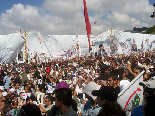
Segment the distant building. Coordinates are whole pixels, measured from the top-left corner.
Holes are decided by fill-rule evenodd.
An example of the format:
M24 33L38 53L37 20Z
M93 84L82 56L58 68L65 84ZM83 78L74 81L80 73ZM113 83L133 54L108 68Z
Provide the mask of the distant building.
M147 30L149 29L146 27L138 28L134 27L133 30L125 30L124 32L139 33L145 33L146 29Z
M135 32L139 33L143 33L147 30L149 29L146 27L138 28L134 27L133 30L133 32L137 33Z

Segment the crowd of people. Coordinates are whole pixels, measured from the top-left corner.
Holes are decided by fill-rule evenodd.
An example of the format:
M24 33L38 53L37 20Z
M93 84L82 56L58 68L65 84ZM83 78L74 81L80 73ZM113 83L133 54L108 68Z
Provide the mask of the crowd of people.
M155 71L154 65L155 61L155 55L153 51L142 53L133 52L128 55L121 54L119 55L108 56L105 51L103 53L99 51L98 56L94 55L86 55L82 57L78 57L65 59L51 59L47 62L37 63L38 62L23 63L19 64L15 61L11 63L7 64L0 64L0 108L1 116L79 116L126 116L125 112L117 101L117 97L120 92L136 77L144 70L142 86L144 86L144 95L146 99L144 99L144 105L135 108L132 112L131 116L139 116L143 115L147 116L151 116L150 113L153 113L154 103L150 102L154 100L155 87L152 83L152 86L145 86L154 82ZM150 108L150 103L153 107L153 108ZM98 46L102 47L103 45Z

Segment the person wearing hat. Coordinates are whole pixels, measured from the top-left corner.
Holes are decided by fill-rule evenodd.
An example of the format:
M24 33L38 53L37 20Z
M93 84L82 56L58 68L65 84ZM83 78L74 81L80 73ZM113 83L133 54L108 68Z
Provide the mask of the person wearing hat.
M72 107L72 91L69 87L68 84L62 81L62 82L59 83L55 89L54 93L55 95L55 104L56 106L60 111L63 116L78 116L78 115L74 110Z
M78 116L77 111L77 106L76 101L72 99L72 89L70 89L68 84L66 82L62 81L60 82L59 82L55 88L53 95L54 94L55 96L55 105L53 105L53 106L47 115L48 116Z
M98 90L94 90L92 91L92 95L97 96L97 101L98 105L102 108L101 109L97 115L98 116L126 116L125 112L117 101L118 94L114 88L110 86L103 86Z
M96 116L100 110L100 107L97 105L96 100L97 97L92 95L91 91L92 92L94 90L98 90L100 87L100 85L99 85L94 82L89 82L84 88L83 90L82 90L85 95L85 96L87 99L87 100L84 105L82 104L81 104L80 108L81 110L81 114L80 112L79 116Z
M143 94L144 98L143 96L143 105L138 106L133 109L131 113L131 116L155 116L155 110L154 112L155 106L155 76L153 77L151 77L148 81L140 82L139 85L143 86L144 89L142 90L144 91Z
M102 43L101 45L100 43L99 48L98 55L98 59L102 59L102 57L106 57L107 55L107 54Z

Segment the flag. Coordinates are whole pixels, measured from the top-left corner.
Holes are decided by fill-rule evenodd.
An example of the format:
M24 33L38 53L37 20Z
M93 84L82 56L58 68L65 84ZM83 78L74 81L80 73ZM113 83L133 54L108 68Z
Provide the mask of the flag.
M111 29L111 34L113 34L112 27Z
M133 37L133 44L135 44L135 39Z
M145 39L145 43L149 43L149 39Z
M143 45L144 47L143 42L142 40L141 48L143 51Z
M26 31L24 31L24 36L26 39Z
M152 41L150 45L150 50L152 47L153 43L155 43L155 39L154 41Z
M84 13L86 26L87 33L88 37L89 49L90 50L91 49L90 40L90 36L89 36L91 33L91 26L89 20L87 9L86 5L86 1L84 0L83 0L84 4Z
M75 46L78 51L79 47L78 41L77 41Z
M126 50L124 50L128 53L132 51L132 45L131 38L129 38L124 42L126 45Z
M80 47L78 43L78 41L77 41L75 46L79 54L80 53L81 53Z
M149 39L145 39L146 49L146 51L149 51Z
M25 40L27 39L23 36L22 36L21 32L21 28L20 30L21 38Z
M26 63L27 55L27 47L26 40L27 34L26 36L26 31L24 31L24 36L25 40L24 41L25 53L25 61Z
M40 39L40 44L42 41L42 37L40 33L38 31L38 35Z
M126 115L129 116L134 107L141 105L142 105L143 97L143 87L138 84L141 82L143 82L143 73L146 71L142 71L139 75L130 82L131 83L127 85L125 89L124 89L118 94L118 98L117 100L118 102L126 112Z

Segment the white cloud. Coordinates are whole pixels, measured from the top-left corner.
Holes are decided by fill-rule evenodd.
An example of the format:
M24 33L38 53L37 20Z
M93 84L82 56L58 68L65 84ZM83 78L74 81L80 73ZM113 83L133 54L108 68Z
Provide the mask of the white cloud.
M85 22L84 18L83 7L83 0L45 0L42 6L42 8L39 8L34 6L18 4L14 4L12 8L6 10L6 12L0 15L0 25L3 30L0 30L0 34L7 34L15 32L18 32L20 28L24 30L31 31L38 31L50 34L86 34ZM86 0L89 17L92 29L92 34L99 34L112 28L115 29L123 30L127 29L131 29L134 27L142 27L146 26L149 27L154 25L154 21L150 17L153 11L153 6L149 4L149 0L117 0L117 2L113 0ZM94 21L98 21L97 25L94 25Z
M64 18L68 19L72 19L77 13L81 12L82 9L80 9L84 7L81 6L81 2L78 0L46 0L43 5L43 6L46 10L50 11L50 14L55 16L55 15L63 18L64 20Z
M41 30L41 28L45 28L45 26L46 26L42 16L39 13L38 9L35 7L31 7L33 6L27 5L25 6L21 4L16 4L18 5L13 5L12 9L6 10L6 13L1 14L0 19L0 25L5 28L4 29L5 33L8 33L15 32L19 31L20 28L31 31L36 30L40 28Z

